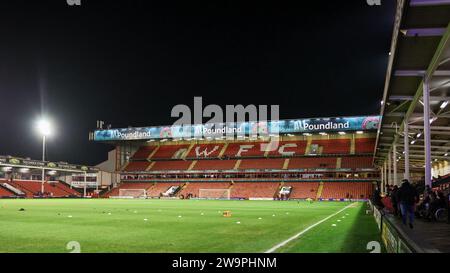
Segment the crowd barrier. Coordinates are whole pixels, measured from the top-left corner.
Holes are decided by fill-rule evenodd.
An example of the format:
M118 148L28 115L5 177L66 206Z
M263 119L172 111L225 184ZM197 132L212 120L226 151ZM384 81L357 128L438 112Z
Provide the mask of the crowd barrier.
M397 226L384 212L385 211L379 210L369 199L368 204L370 208L370 213L372 213L374 217L380 232L381 239L388 253L421 253L425 252L422 248L417 245L411 238L400 229Z

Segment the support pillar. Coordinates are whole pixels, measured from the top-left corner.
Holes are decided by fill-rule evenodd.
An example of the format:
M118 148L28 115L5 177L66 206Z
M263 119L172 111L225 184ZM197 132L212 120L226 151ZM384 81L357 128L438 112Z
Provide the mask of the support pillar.
M398 185L397 170L397 147L395 143L393 146L392 156L393 170L393 183L394 185Z
M429 84L427 79L423 79L423 92L424 126L424 142L425 164L425 185L432 187L432 182L431 177L432 179L431 166L431 143L430 120L430 113L429 90Z
M407 120L405 120L404 125L404 171L404 179L410 180L410 171L409 152L409 125Z

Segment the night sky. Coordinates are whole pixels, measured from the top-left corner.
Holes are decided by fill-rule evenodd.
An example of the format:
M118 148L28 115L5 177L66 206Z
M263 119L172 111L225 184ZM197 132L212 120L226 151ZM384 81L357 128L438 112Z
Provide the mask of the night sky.
M34 132L33 123L41 113L51 117L57 125L57 133L48 140L48 160L93 165L105 160L110 146L88 141L88 132L94 129L98 118L115 127L171 124L176 120L170 117L171 108L179 103L193 105L193 96L202 96L204 104L253 104L280 105L280 118L322 117L378 114L383 90L394 19L395 0L384 0L381 6L368 6L365 0L317 1L292 1L296 5L281 1L115 1L81 0L82 5L77 7L68 6L66 0L32 1L1 1L0 12L0 154L40 159L41 155L41 138Z

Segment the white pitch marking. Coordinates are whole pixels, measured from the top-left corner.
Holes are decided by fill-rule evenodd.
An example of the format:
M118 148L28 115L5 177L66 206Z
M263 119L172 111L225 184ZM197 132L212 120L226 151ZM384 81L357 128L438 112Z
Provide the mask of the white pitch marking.
M345 210L352 206L353 206L357 203L353 203L351 204L350 204L338 211L332 214L321 220L306 228L300 232L291 237L284 241L278 244L263 253L272 253L278 249L279 248L296 239L311 229L320 224L331 218Z

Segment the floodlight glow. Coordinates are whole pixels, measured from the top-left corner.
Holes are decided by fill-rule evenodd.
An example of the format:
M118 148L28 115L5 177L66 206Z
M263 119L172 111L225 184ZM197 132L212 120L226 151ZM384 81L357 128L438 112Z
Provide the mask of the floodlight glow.
M361 131L358 131L355 133L359 134L363 134L365 132Z
M42 118L37 121L36 126L37 131L43 136L48 136L52 134L52 127L51 123L48 119Z

